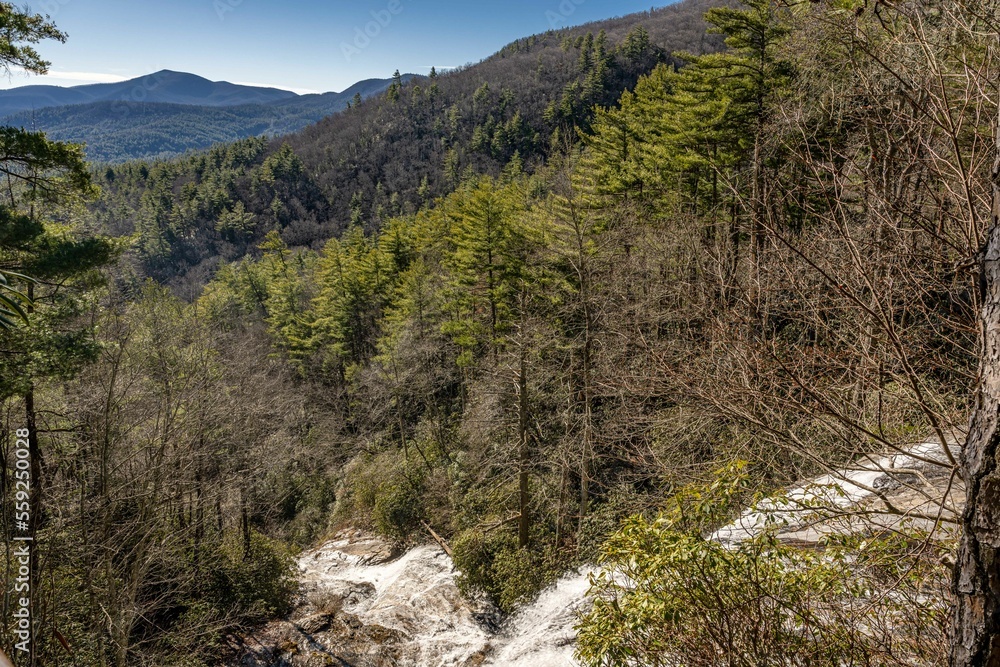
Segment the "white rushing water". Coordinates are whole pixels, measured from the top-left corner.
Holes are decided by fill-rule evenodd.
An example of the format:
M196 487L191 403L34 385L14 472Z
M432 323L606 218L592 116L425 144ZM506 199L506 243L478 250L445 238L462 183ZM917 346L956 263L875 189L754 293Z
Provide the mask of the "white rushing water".
M277 659L275 649L259 660L238 663L265 667L331 664L350 664L392 667L575 667L576 623L590 605L587 595L592 568L567 574L506 621L499 630L489 622L497 616L489 609L469 602L460 595L452 560L436 545L422 545L397 555L385 541L360 531L347 531L299 557L300 581L308 602L291 621L277 622L272 628L270 646L297 645ZM790 489L782 500L766 500L747 510L739 519L713 533L712 538L732 546L776 523L788 529L780 531L791 539L814 540L820 538L812 516L820 506L842 510L879 494L897 494L893 503L922 486L929 490L945 468L935 464L948 458L941 445L925 441L900 454L869 457L852 466Z
M493 651L484 665L522 667L573 667L579 664L573 658L576 636L575 626L581 612L587 611L588 603L589 575L593 570L586 570L567 574L543 592L536 601L517 612L508 622L498 638L493 641Z
M474 616L474 610L461 596L455 583L455 573L450 559L437 546L423 545L410 550L398 558L388 559L388 550L378 539L354 536L337 539L303 555L299 560L300 580L308 595L335 595L343 601L342 610L355 615L366 626L379 626L401 632L405 638L401 651L407 664L447 667L464 665L471 656L485 648L490 637Z
M957 459L961 447L954 441L950 442L948 453L938 440L929 440L914 445L903 452L882 456L869 456L861 459L852 466L813 479L806 483L790 489L778 499L766 499L748 509L735 521L717 530L711 537L723 544L735 545L758 534L767 527L775 527L782 530L790 530L806 525L815 519L818 513L841 510L858 505L907 475L914 477L912 484L931 487L926 478L937 473L943 474L949 467L949 454Z
M588 571L570 573L542 592L538 599L508 619L498 634L491 631L476 613L482 611L463 599L458 590L451 560L437 545L422 545L394 558L385 542L359 532L345 532L318 548L304 553L298 561L303 592L312 600L338 599L341 611L354 615L365 626L388 628L400 632L403 640L394 644L399 648L398 664L416 667L462 667L468 665L516 667L576 667L573 656L579 613L587 607Z

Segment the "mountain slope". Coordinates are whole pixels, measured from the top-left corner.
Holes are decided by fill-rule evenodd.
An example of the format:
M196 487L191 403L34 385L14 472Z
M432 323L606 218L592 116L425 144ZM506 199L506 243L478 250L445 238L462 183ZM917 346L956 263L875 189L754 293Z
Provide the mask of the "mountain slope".
M664 8L520 39L478 64L445 74L407 82L344 113L259 149L257 145L236 146L175 163L126 167L101 184L106 194L96 213L106 229L130 234L140 220L147 240L146 269L163 281L182 280L197 265L189 280L200 282L220 259L233 260L255 250L268 231L277 230L291 246L317 246L354 223L375 230L389 217L414 210L453 189L467 173L496 174L514 159L530 172L553 152L575 141L577 128L587 129L595 106L610 106L658 63L680 64L673 52L716 50L722 39L705 33L704 11L720 4L717 0L686 0ZM252 229L236 235L220 231L219 217L239 202L253 220ZM284 201L274 201L279 192L299 193ZM283 165L277 178L269 161Z
M273 103L297 97L293 92L279 89L240 85L227 82L213 82L196 75L168 70L162 70L155 73L117 83L61 87L45 85L24 86L0 92L0 117L20 112L61 106L113 101L166 103L173 104L193 104L205 106L226 106Z
M229 106L211 106L212 90L206 90L206 103L198 105L160 102L102 101L24 111L0 119L0 124L26 127L47 132L52 139L85 143L88 160L104 163L115 163L135 159L170 158L192 150L203 149L220 142L230 142L258 135L279 136L294 132L344 109L357 93L364 98L385 90L391 83L391 79L372 79L360 82L341 92L285 97L267 102Z
M663 8L537 35L513 42L482 62L438 78L436 90L410 88L396 104L378 97L334 122L323 121L287 139L322 189L329 194L338 227L331 227L330 236L360 214L371 229L377 227L382 216L419 207L426 198L450 192L465 171L497 174L516 152L529 166L544 159L552 149L553 139L575 138L575 128L587 129L594 105L613 106L624 90L633 88L638 77L662 62L681 64L672 54L678 51L700 52L718 49L723 42L716 35L707 35L703 15L710 7L728 4L723 0L686 0ZM606 36L607 62L598 67L594 54L602 30ZM392 211L385 196L377 193L379 183L383 192L396 194L400 204ZM418 193L425 178L428 184L423 197Z

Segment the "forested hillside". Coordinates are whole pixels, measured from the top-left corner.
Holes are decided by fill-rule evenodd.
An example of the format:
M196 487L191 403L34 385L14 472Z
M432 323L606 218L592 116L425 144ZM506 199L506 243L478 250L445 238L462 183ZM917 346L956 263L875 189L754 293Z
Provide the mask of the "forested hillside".
M39 652L57 664L70 652L78 664L212 664L239 632L288 608L292 593L288 554L343 526L362 526L406 546L434 534L451 546L464 590L509 614L570 567L600 561L594 609L581 621L579 655L585 665L945 665L957 516L952 493L962 482L953 452L968 420L980 342L979 253L991 219L991 168L996 158L999 5L993 0L896 3L750 1L735 8L688 0L663 10L522 40L475 67L404 84L284 141L244 140L185 159L106 167L93 177L104 193L87 209L77 199L93 195L80 168L65 170L74 190L36 210L30 180L11 201L23 214L0 220L0 270L37 273L29 322L2 332L6 450L19 424L37 425L39 583ZM918 441L941 453L892 481L909 492L909 505L895 504L873 485L874 502L847 513L838 504L794 506L807 520L840 519L850 528L804 544L778 541L773 525L732 544L711 536L756 501L802 479L909 449ZM67 240L89 244L84 265L56 262ZM30 244L10 240L30 223Z
M52 99L49 104L5 116L0 124L45 132L51 139L85 144L86 159L96 163L119 163L139 159L167 159L222 143L258 136L276 137L292 133L349 107L358 100L383 92L393 82L388 79L372 79L359 82L340 93L297 95L283 91L237 87L235 92L220 84L186 86L168 85L174 77L192 76L162 72L127 82L128 86L118 86L115 98L111 92L98 96L101 100L54 106ZM28 94L8 101L0 91L0 108L15 109L35 99ZM264 97L259 91L275 93L276 99L247 102L242 100ZM152 101L145 98L179 100L175 102ZM26 89L14 89L5 93L10 95ZM401 79L408 82L414 76L407 74ZM222 86L222 92L214 92L214 86ZM79 89L57 89L62 93Z
M161 70L154 73L114 83L102 83L65 87L46 85L28 85L0 91L0 112L3 116L55 107L102 102L141 102L175 104L194 104L208 106L232 106L277 103L298 97L294 92L273 88L235 84L223 81L214 82L193 74L168 70Z
M515 157L531 173L549 155L575 143L577 130L589 127L594 105L609 105L658 63L681 64L672 53L717 48L722 41L706 33L702 15L709 4L700 0L621 19L534 36L515 42L485 61L461 71L410 82L400 77L386 95L374 98L290 137L262 146L254 140L212 150L212 157L196 156L182 161L133 164L111 170L98 181L105 193L98 205L100 225L119 233L140 231L146 270L159 279L177 284L199 282L223 260L231 260L253 251L269 231L278 231L287 245L317 248L355 223L372 232L393 216L415 211L452 190L470 174L496 174ZM245 219L236 232L219 229L238 201L242 202ZM284 169L265 175L264 161L286 162Z

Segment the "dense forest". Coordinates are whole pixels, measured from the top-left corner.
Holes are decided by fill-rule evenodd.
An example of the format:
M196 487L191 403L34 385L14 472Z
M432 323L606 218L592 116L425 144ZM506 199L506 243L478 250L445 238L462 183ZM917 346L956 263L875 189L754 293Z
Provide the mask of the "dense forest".
M951 445L962 440L972 403L980 346L980 252L991 221L991 168L996 157L999 7L994 0L749 2L738 6L688 0L661 10L519 40L477 66L404 83L285 140L246 139L181 159L85 169L79 149L18 130L0 134L10 174L0 225L0 333L5 507L15 505L15 432L31 429L38 664L213 665L234 633L286 610L294 592L289 555L344 525L364 526L402 544L427 539L427 526L451 545L463 588L509 614L571 566L600 562L594 609L580 623L579 656L586 665L946 665L958 515L923 473L904 478L916 501L909 509L885 500L848 520L896 515L891 530L876 521L811 549L780 542L768 531L735 545L708 538L751 503L801 480L921 441L938 443L945 496L962 481ZM13 627L0 625L1 648L12 645Z
M191 295L217 267L219 259L230 260L255 251L268 232L276 229L288 246L320 248L325 241L357 223L370 233L394 216L414 213L476 173L496 176L515 155L529 173L550 154L576 142L578 130L589 126L595 104L611 105L644 74L660 63L681 64L672 52L712 50L722 43L716 36L706 34L702 14L709 3L667 7L650 14L539 35L515 42L484 62L441 77L434 71L427 80L409 81L399 74L386 95L375 97L292 136L268 142L247 140L179 161L131 163L102 172L97 181L105 194L97 204L100 225L117 233L140 232L144 272ZM246 219L236 234L217 229L220 217L241 201ZM274 160L284 165L275 172Z

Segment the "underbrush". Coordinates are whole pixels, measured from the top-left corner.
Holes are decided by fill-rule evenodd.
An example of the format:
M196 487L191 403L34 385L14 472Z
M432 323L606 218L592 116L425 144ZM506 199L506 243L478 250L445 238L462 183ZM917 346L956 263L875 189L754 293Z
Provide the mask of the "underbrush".
M673 498L668 508L653 520L634 516L602 547L602 572L592 580L596 604L580 624L579 655L586 666L669 666L667 665L746 667L764 665L859 666L945 665L945 631L949 607L949 570L942 556L954 546L916 529L829 537L812 549L781 543L770 528L738 544L723 544L709 537L735 496L742 495L748 478L731 470L712 486L686 489Z

